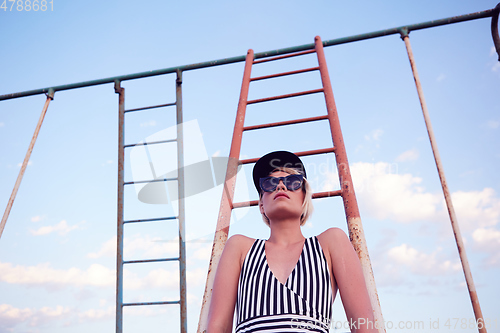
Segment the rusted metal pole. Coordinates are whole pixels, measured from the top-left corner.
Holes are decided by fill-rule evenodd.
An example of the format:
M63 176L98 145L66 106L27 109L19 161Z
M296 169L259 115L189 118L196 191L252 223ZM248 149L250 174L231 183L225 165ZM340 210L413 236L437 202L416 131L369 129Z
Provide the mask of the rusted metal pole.
M401 36L405 44L413 74L424 118L434 157L444 195L449 215L457 246L465 277L477 323L482 322L482 329L478 326L479 332L486 333L485 324L477 295L466 253L452 201L446 180L436 141L432 127L420 80L417 70L407 30L401 30Z
M198 63L161 69L94 80L58 86L2 95L0 95L0 100L4 100L21 97L45 93L50 89L57 91L66 90L90 86L112 83L116 81L123 81L154 76L174 73L178 70L185 71L224 65L245 61L245 55L229 57L221 59ZM325 47L381 37L399 33L402 28L406 28L410 31L424 29L473 20L489 17L492 17L495 13L495 8L474 13L414 24L387 29L324 41L323 44ZM255 59L263 58L310 50L314 49L314 43L256 53ZM266 60L270 61L274 59Z
M499 2L493 10L491 25L491 31L494 44L498 57L499 62L500 60L500 38L498 29L498 25L500 10L500 4Z
M241 145L248 95L251 71L254 56L254 52L251 48L247 53L242 85L233 135L222 197L214 239L204 295L203 297L198 328L198 333L206 333L208 313L215 275L222 252L228 236L234 192L236 180L236 175L238 170Z
M335 153L342 195L351 242L359 257L373 310L375 324L380 333L385 332L384 322L369 256L363 229L353 185L348 162L334 97L324 53L323 44L320 37L316 35L315 40L315 45L323 86L332 138L335 149Z
M54 96L54 90L49 90L48 94L36 127L32 138L23 162L16 181L3 216L0 225L0 239L4 229L12 207L23 177L26 169L33 149L39 133L42 124L47 110L51 100L53 100Z
M182 71L177 71L176 86L176 107L177 129L177 158L178 166L177 168L179 208L178 214L179 232L179 259L180 281L180 317L181 333L187 333L187 300L186 296L187 292L186 273L186 255L185 232L185 199L184 164L183 131L182 91Z
M124 156L125 136L124 132L125 98L125 89L120 86L120 81L115 81L115 92L119 94L119 106L118 110L119 114L118 143L118 181L117 185L118 189L117 206L117 271L116 294L116 333L122 333L123 329L122 325L123 323L123 249L124 209Z

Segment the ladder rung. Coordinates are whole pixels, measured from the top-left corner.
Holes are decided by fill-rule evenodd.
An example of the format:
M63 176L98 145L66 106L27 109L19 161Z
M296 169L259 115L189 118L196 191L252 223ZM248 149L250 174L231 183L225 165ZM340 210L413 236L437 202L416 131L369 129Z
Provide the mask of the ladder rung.
M146 142L134 144L129 144L124 146L124 148L126 148L136 146L143 146L155 144L168 143L172 142L176 142L178 140L176 139L171 139L169 140L156 141L150 142Z
M147 302L129 303L123 303L123 306L131 306L156 305L165 305L180 304L180 301L161 301L157 302Z
M140 263L145 263L158 262L177 261L179 260L179 257L175 257L177 258L167 258L151 259L137 260L123 261L123 264Z
M342 196L342 191L340 190L336 190L334 191L318 192L313 194L312 197L314 199L321 198L338 196Z
M161 179L147 180L141 181L129 182L125 182L124 185L138 184L143 183L160 182L170 181L174 181L178 179L176 178L163 178Z
M243 128L244 131L251 130L267 128L293 124L308 122L316 121L321 120L328 119L328 115L324 115L322 116L312 117L286 121L270 123L258 125L248 126Z
M340 190L334 190L336 191L317 192L312 195L312 199L323 198L327 197L342 196L342 191ZM240 208L252 206L257 206L259 201L257 200L251 200L253 201L249 201L233 203L233 208Z
M259 201L257 200L251 200L253 201L249 201L233 203L233 208L239 208L253 206L257 206Z
M325 90L322 88L318 89L301 92L283 95L276 96L259 99L248 101L247 104L251 104L275 100L288 98L305 95L323 92Z
M295 153L295 155L300 156L298 157L313 155L328 153L335 152L335 147L331 147L333 148L327 148L314 150L306 151ZM250 159L240 160L239 162L240 164L244 164L255 163L260 158L252 158Z
M312 67L314 68L310 68L292 71L274 74L252 78L251 77L250 81L256 81L266 79L273 78L290 75L308 72L312 71L319 70L319 67Z
M315 49L311 50L310 50L299 52L289 54L265 59L257 60L253 61L253 64L256 64L271 61L278 60L286 58L298 56L306 54L314 53L315 51Z
M156 108L171 106L176 105L175 101L174 103L163 104L159 105L144 107L132 109L126 110L124 111L125 113L130 112L146 110Z
M147 222L157 221L170 220L174 220L179 218L174 216L172 217L155 218L147 219L129 220L123 222L124 224L126 223L130 223Z

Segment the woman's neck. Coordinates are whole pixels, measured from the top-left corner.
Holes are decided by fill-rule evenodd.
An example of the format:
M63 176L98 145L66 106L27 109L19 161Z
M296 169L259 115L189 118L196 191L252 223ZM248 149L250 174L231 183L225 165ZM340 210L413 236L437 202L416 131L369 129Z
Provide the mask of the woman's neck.
M296 221L281 220L279 221L271 221L270 224L271 233L268 241L277 244L282 245L286 245L305 240L300 227L300 220Z

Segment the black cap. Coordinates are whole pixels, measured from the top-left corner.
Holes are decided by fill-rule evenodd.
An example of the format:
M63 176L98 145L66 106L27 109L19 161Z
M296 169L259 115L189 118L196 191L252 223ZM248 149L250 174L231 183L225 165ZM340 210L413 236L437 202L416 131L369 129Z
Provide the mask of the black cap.
M306 178L306 173L305 168L302 162L299 157L292 153L287 151L274 151L263 156L258 160L254 166L253 171L253 178L254 184L258 192L260 193L260 178L267 177L271 172L277 168L282 167L288 167L296 169Z

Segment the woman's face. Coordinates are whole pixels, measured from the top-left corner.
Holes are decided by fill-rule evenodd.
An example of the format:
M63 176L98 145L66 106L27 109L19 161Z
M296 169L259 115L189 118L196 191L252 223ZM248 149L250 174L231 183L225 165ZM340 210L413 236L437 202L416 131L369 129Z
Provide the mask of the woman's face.
M300 219L302 212L302 206L304 199L304 194L302 190L302 187L294 191L288 190L281 180L275 191L271 192L264 192L262 196L260 207L261 212L265 214L271 221L275 219L296 218ZM289 175L288 173L281 171L277 171L270 174L273 177L285 177Z

